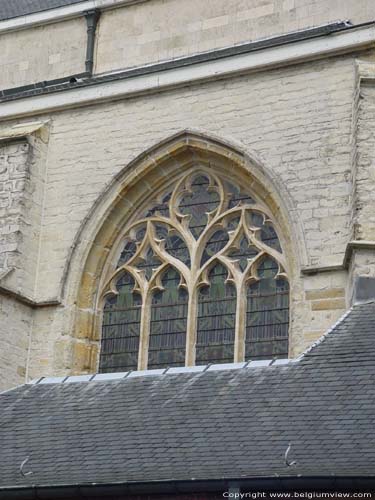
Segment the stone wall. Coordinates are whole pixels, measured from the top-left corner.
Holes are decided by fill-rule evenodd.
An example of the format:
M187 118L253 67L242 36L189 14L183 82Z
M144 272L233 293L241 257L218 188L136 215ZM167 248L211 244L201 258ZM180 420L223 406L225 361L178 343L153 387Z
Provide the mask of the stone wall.
M358 149L358 156L357 173L355 182L356 188L356 201L355 228L355 239L362 240L375 241L375 213L373 205L375 189L375 160L374 156L375 146L375 89L372 81L369 83L362 83L360 95L357 139ZM375 68L373 68L373 74L375 77Z
M85 68L86 36L86 23L84 17L63 22L32 28L25 30L0 33L0 45L1 49L0 60L0 90L21 86L83 72Z
M105 12L101 18L98 32L96 72L102 72L165 60L232 45L324 24L335 21L348 19L353 23L358 24L375 18L375 4L370 0L347 0L343 1L331 0L253 0L249 2L242 0L216 0L212 1L191 0L184 2L177 0L150 0L150 1L120 9Z
M79 229L84 220L89 220L95 204L110 182L136 157L165 138L185 129L194 129L232 141L244 150L255 154L285 189L302 224L309 265L316 266L341 265L350 233L351 208L349 203L351 158L352 101L355 90L354 57L342 56L331 60L312 62L278 70L192 86L162 93L56 113L50 116L51 124L48 157L48 175L37 281L35 296L40 301L51 300L60 294L63 279ZM291 337L291 355L297 355L334 323L346 308L345 295L347 276L346 271L334 271L298 279L293 288L293 311ZM34 331L30 373L32 377L53 373L64 374L70 370L74 329L74 303L66 303L62 306L38 312L38 324ZM67 275L67 287L79 287L81 273ZM88 248L93 242L78 242ZM296 262L296 277L300 271Z
M355 24L375 19L375 3L371 0L347 0L343 2L336 0L253 0L249 3L243 0L213 0L209 1L193 0L186 2L179 0L149 0L144 2L103 11L98 25L95 55L95 72L99 73L124 69L224 47L316 26L339 20L349 20ZM0 33L0 90L72 75L85 71L86 33L86 23L84 17L79 17L53 24Z
M38 288L38 295L46 299L57 294L68 253L83 219L89 216L91 208L110 180L140 154L160 141L184 129L194 129L238 143L244 150L255 153L286 189L303 223L309 264L317 266L341 264L349 234L349 176L351 165L351 148L350 144L352 101L354 86L354 58L341 56L335 60L312 62L284 69L191 86L182 89L59 113L54 116L49 148L49 167L44 226L44 238L40 262L43 289ZM50 264L51 256L55 259L53 269Z
M301 226L301 241L296 241L292 275L291 356L298 355L330 327L347 308L348 271L342 267L348 241L353 237L353 214L356 219L354 225L357 238L374 238L372 171L373 91L371 86L363 87L358 101L357 54L338 56L277 69L186 86L146 95L56 112L38 119L49 124L35 130L26 118L18 124L33 129L11 143L3 143L0 154L1 268L0 286L4 292L1 303L0 339L2 388L22 382L24 377L33 378L44 375L64 375L74 371L74 357L78 351L82 360L78 373L93 368L92 357L96 346L87 335L77 339L77 296L83 288L82 275L88 253L95 245L95 231L88 236L80 230L90 224L98 231L105 219L94 217L96 208L110 184L126 170L128 165L150 148L181 131L190 130L231 143L240 150L258 159L271 178L275 179L290 207L290 219ZM115 12L120 13L157 5L161 8L173 2L152 1L104 14L101 21L98 51L98 63L105 53L100 54L100 43L105 44L105 24ZM373 252L354 254L360 274L375 275ZM293 10L292 2L273 2L273 8ZM7 135L15 123L0 125L0 138ZM72 267L73 257L80 251L83 257L80 265ZM274 20L272 35L287 28ZM144 31L154 29L154 18L144 21ZM365 6L354 21L358 22L369 13ZM313 20L306 14L306 25L319 22L307 8ZM312 274L307 268L329 268ZM215 4L216 18L221 15L218 0ZM341 17L333 7L329 12L334 18ZM113 64L122 64L114 51ZM358 138L358 157L352 153ZM114 44L121 44L114 29ZM172 57L165 52L159 57Z
M21 134L21 136L11 138L9 143L4 138L0 146L0 198L1 202L0 213L0 272L2 276L2 285L15 292L20 291L23 295L32 300L35 290L36 279L39 256L41 223L44 195L44 189L46 181L45 175L48 135L48 131L43 124L36 122L23 134L24 128L17 126L2 133L6 134Z
M13 143L0 143L0 239L1 243L0 250L0 270L4 271L17 267L19 247L22 237L21 229L22 219L22 208L25 195L25 190L27 178L29 145L24 139Z
M3 138L0 142L0 296L0 390L23 382L28 375L28 367L27 360L30 353L32 336L34 312L33 307L40 243L41 220L44 191L48 132L41 123L30 126L3 129L3 134L11 136L7 140Z
M21 304L12 297L1 294L0 297L0 391L19 385L25 382L27 375L27 362L30 336L32 332L33 322L33 313L31 308L25 305Z

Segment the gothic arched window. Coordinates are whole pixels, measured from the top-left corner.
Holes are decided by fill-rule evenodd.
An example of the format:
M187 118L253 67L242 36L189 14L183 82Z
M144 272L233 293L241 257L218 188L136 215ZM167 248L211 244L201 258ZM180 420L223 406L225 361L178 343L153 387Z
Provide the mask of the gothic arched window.
M278 236L265 206L238 186L204 168L196 168L182 175L176 184L163 192L142 211L126 230L118 264L104 291L104 305L100 362L100 372L107 372L213 363L227 363L245 360L284 357L288 356L289 286L285 270L285 261Z

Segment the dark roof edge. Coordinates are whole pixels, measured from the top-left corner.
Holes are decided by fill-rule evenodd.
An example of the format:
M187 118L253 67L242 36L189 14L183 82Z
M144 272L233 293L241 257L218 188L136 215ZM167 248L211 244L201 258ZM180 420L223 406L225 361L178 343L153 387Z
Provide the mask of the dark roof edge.
M220 59L240 55L308 40L341 32L374 25L375 21L353 25L347 20L335 22L320 26L296 31L281 35L274 36L224 48L217 49L163 62L155 63L120 71L90 77L87 73L72 75L57 79L45 81L18 87L0 90L0 102L4 102L27 97L73 89L136 77L188 66L201 63L214 61Z
M301 361L304 357L309 355L309 353L317 348L326 338L326 337L334 331L349 315L352 312L353 308L361 304L356 304L351 307L342 314L339 318L329 329L325 331L321 337L320 337L303 352L296 358L294 358L294 361L297 362Z
M0 15L0 22L4 21L8 21L22 17L38 14L51 10L60 9L65 7L69 7L72 5L74 5L85 2L87 0L74 0L64 3L60 4L62 5L57 5L52 7L48 6L43 7L43 6L36 7L36 10L29 11L23 12L18 12L13 15L12 14L8 15L4 15L7 17L1 17Z
M32 500L39 498L47 498L74 499L89 498L93 495L97 498L109 497L116 499L118 495L131 494L175 494L213 492L222 492L227 491L231 488L237 488L243 491L251 489L266 491L297 491L303 489L316 489L330 491L375 491L375 476L304 476L297 475L283 477L279 476L246 478L236 478L205 480L189 480L181 481L173 480L121 483L63 485L59 486L30 486L11 488L0 488L0 500L11 500L15 499Z

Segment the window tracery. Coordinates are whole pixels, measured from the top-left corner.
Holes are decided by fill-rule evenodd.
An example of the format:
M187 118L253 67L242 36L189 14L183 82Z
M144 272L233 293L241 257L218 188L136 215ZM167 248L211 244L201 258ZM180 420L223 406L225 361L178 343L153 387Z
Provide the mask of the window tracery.
M174 187L167 189L141 213L139 218L128 226L117 268L104 288L104 303L100 366L100 371L121 371L172 366L228 362L275 357L288 357L289 287L285 271L286 265L279 239L266 207L243 189L214 173L207 167L193 168L181 176Z

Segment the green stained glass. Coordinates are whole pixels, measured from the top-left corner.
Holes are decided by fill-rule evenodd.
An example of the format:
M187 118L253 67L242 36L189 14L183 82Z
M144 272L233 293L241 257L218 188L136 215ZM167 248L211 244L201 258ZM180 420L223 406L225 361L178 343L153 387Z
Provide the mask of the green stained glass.
M188 294L183 288L179 287L180 281L180 275L176 270L171 267L163 274L162 283L164 290L154 293L151 310L150 335L148 357L148 369L152 369L170 366L184 366L185 362L186 326L188 302Z
M249 286L247 294L247 316L245 348L245 354L246 360L253 359L259 359L282 358L288 357L289 302L289 286L287 280L280 278L276 278L278 271L278 265L272 258L266 258L260 265L258 271L259 281Z
M226 229L229 231L234 231L238 226L240 222L240 217L237 215L233 215L233 213L231 217L227 219L226 224Z
M281 253L282 251L280 243L277 235L275 230L271 224L267 223L267 224L263 225L260 235L261 239L265 244Z
M128 262L133 255L135 254L137 247L136 242L132 240L128 239L125 242L123 249L118 262L118 266L116 267L119 267Z
M150 280L155 270L160 266L161 262L159 258L155 255L153 250L149 247L146 251L143 257L140 257L135 263L138 269L143 270L148 281Z
M142 365L148 355L148 369L184 365L187 331L188 292L181 286L181 275L173 266L181 267L175 259L185 264L184 277L189 286L199 282L206 265L210 270L207 285L197 290L197 316L188 320L192 335L197 324L196 364L233 362L237 301L235 285L226 282L229 270L219 261L221 251L223 259L231 268L235 279L247 279L249 273L244 274L249 264L255 257L262 260L256 271L259 280L246 288L246 311L242 310L243 302L238 303L242 316L246 315L245 347L246 359L285 357L288 351L289 297L288 281L278 276L279 266L271 257L263 258L273 250L281 251L281 246L275 229L261 207L245 189L210 173L211 167L199 166L194 173L190 170L179 178L175 186L151 196L139 213L139 220L131 218L132 223L125 236L117 267L125 266L124 273L117 282L118 295L107 299L104 307L102 347L100 357L100 372L123 371L137 368L141 316L145 314L145 331L150 317L150 328L145 334L144 343L149 344L148 353L142 353ZM139 292L134 292L135 281L125 270L135 270L143 296L151 298L150 310L143 309ZM153 279L163 265L162 290L155 289L161 282ZM156 245L149 240L154 236ZM181 214L186 217L181 222ZM193 242L192 236L199 241Z
M258 212L254 211L250 211L247 216L248 222L251 227L261 228L264 224L265 217L264 216L264 215Z
M230 184L229 184L225 187L227 187L227 192L230 193L230 196L228 208L230 209L236 207L241 207L247 205L251 205L255 203L252 197L248 195L248 194L244 192L238 187L234 185Z
M99 370L101 372L112 372L133 370L137 369L139 341L141 308L141 299L139 295L133 292L135 284L134 279L126 272L117 282L118 295L112 297L106 300L103 315L102 337Z
M169 201L171 196L171 192L168 192L168 193L164 195L161 202L159 203L155 202L151 207L145 211L144 217L149 217L157 215L160 216L165 217L169 217Z
M209 187L209 180L205 175L200 175L195 177L191 186L191 193L188 193L183 196L179 205L179 211L184 215L189 215L190 217L189 227L192 234L197 239L204 230L208 222L207 213L215 210L219 204L219 194L213 189Z
M209 277L210 285L201 289L199 293L198 302L197 338L196 349L196 364L219 363L233 363L234 353L235 321L236 305L236 293L233 285L225 283L228 273L223 265L217 264L211 271Z
M243 273L246 268L248 264L249 260L253 259L257 254L258 256L259 251L255 246L250 245L246 237L242 236L238 245L238 247L234 247L229 250L228 256L237 261L237 263Z
M203 253L201 261L201 265L202 265L224 248L229 241L229 237L227 231L221 230L217 230L211 237L206 244Z
M178 259L188 266L190 266L190 253L186 245L185 241L165 224L155 224L156 235L158 239L165 240L165 249L169 254Z

